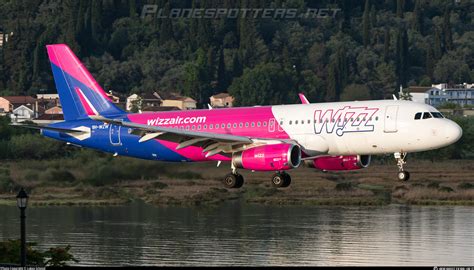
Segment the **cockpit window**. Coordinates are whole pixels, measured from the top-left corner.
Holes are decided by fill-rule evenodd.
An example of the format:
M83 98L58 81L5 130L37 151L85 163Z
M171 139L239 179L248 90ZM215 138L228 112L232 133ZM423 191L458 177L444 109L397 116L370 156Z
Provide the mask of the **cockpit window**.
M421 117L422 113L421 112L417 112L419 113L416 113L414 118L415 120L419 120Z
M424 119L432 118L432 115L428 112L424 112L423 116L423 120Z
M442 114L439 112L434 112L430 113L432 114L434 118L444 118Z

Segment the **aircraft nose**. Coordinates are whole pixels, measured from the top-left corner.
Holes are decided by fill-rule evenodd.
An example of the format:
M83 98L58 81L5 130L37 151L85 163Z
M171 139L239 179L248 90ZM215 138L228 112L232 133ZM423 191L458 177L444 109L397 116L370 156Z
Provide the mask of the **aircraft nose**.
M449 121L445 126L443 129L444 129L444 134L445 138L449 143L450 144L454 143L459 140L462 135L462 130L460 126L456 123L454 121L448 120Z

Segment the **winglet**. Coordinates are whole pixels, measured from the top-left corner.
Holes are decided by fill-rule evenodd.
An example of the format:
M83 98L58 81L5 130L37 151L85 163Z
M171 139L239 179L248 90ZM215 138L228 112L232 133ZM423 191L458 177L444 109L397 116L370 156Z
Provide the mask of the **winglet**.
M302 104L310 104L310 103L303 93L299 93L299 97L301 101Z
M209 110L212 110L214 108L209 104L207 104Z
M394 100L399 100L397 98L393 93L392 95Z

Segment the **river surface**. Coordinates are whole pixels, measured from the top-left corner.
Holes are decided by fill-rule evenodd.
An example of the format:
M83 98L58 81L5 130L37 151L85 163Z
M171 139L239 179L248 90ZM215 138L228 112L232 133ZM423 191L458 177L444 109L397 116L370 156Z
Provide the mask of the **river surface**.
M45 250L49 247L71 245L73 255L81 261L77 265L105 265L112 266L135 265L256 265L260 266L275 265L317 265L321 266L350 265L423 265L427 266L474 265L474 207L452 206L415 206L393 205L382 207L328 207L251 205L235 201L212 208L156 207L140 203L121 206L93 207L31 207L27 209L27 240L37 242L39 250ZM0 239L19 238L19 210L15 207L0 206Z

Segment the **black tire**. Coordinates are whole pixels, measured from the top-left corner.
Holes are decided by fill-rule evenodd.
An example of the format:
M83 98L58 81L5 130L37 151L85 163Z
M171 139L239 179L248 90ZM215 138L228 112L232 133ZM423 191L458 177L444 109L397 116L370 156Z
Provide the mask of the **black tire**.
M226 188L234 188L236 187L238 183L238 179L237 175L230 173L224 177L223 183Z
M405 171L401 171L399 172L398 172L397 176L400 181L408 181L410 177L410 176L409 172Z
M285 182L286 177L279 173L275 173L272 177L272 185L277 188L282 187L283 187L286 181Z
M288 187L291 183L291 177L290 175L286 173L282 173L283 177L284 175L284 181L285 179L284 185L281 187Z
M237 177L237 186L236 184L235 188L241 188L243 186L244 182L244 177L242 175L238 174L236 175Z

